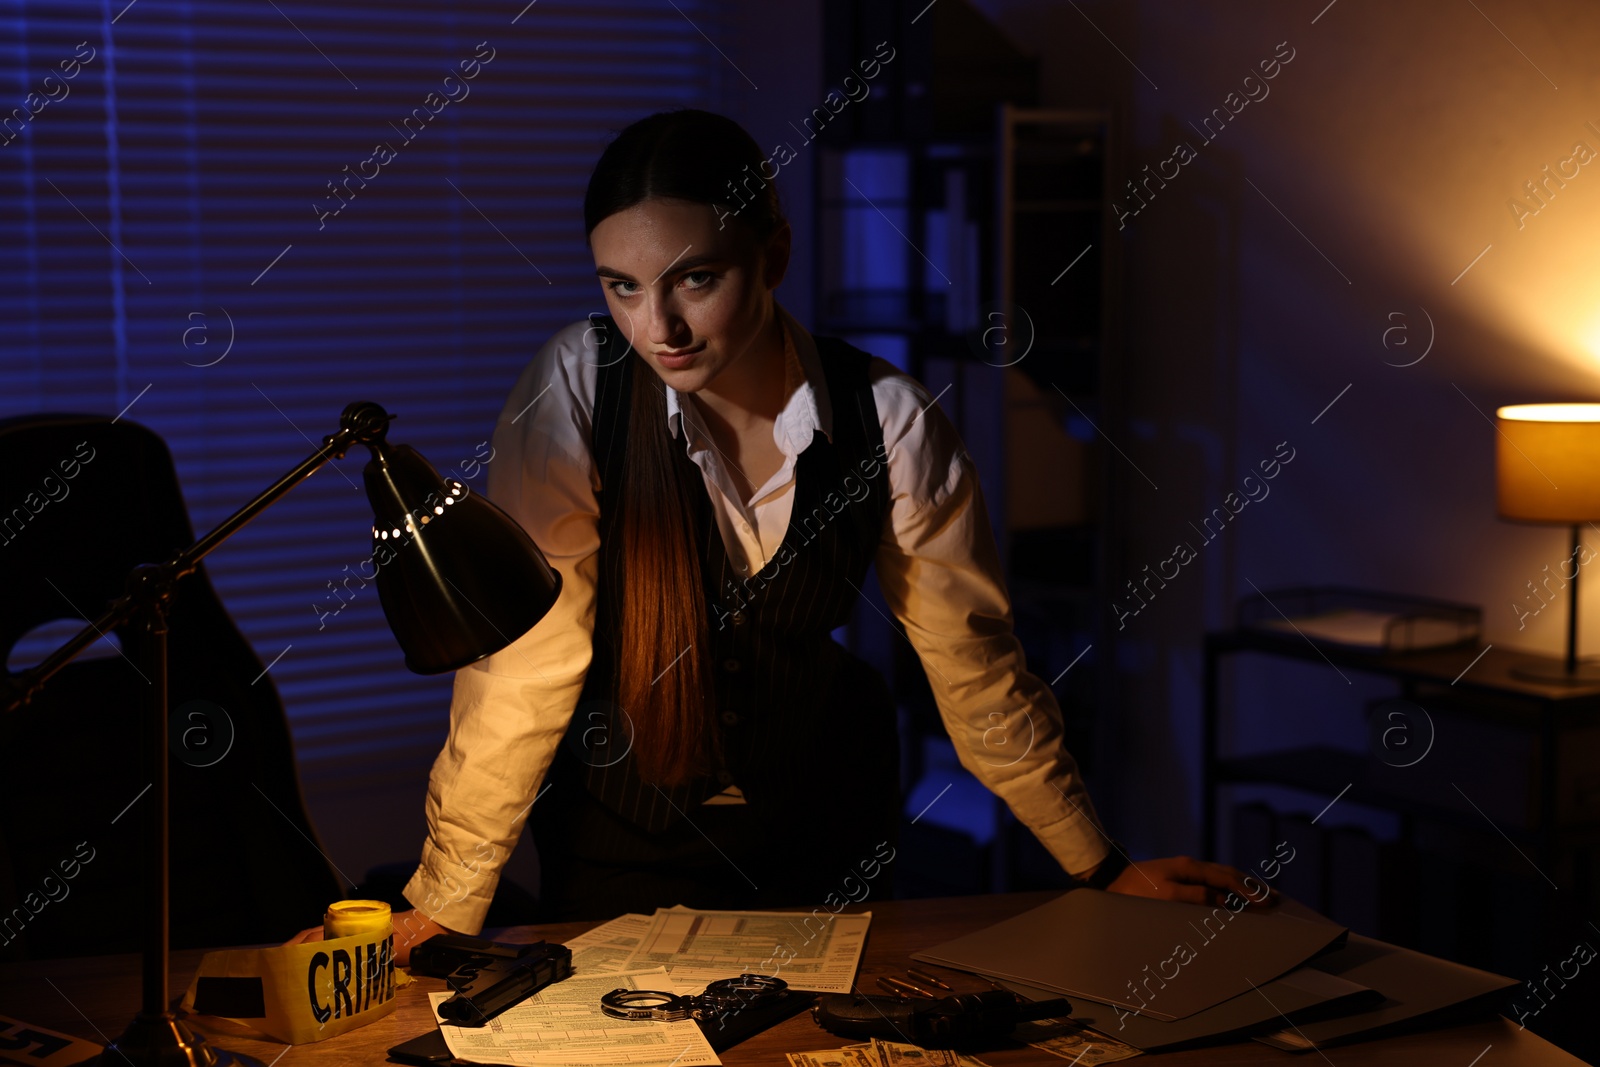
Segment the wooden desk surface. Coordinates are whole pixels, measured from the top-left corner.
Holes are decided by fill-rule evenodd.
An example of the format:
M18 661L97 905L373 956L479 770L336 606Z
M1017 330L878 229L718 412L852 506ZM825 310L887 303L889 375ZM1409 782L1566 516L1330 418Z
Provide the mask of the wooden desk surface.
M1314 1055L1301 1058L1251 1041L1157 1055L1162 1064L1321 1066L1448 1064L1474 1067L1579 1065L1583 1062L1500 1016L1478 1022L1394 1038L1335 1047L1326 1058ZM0 964L0 1013L103 1044L120 1033L138 1007L138 956L129 955ZM871 910L873 918L857 984L862 991L877 992L875 976L902 973L914 952L1035 907L1057 895L1053 891L976 897L870 902L849 910ZM426 1032L433 1024L425 993L445 988L441 980L422 978L398 994L400 1004L392 1015L358 1030L321 1042L291 1047L240 1035L228 1024L198 1017L190 1023L221 1047L286 1067L349 1067L385 1063L387 1048ZM726 1065L785 1064L784 1053L833 1048L849 1043L818 1028L806 1012L720 1054ZM1063 1067L1068 1061L1025 1045L980 1053L992 1067ZM565 940L598 924L585 922L491 932L507 941ZM174 1005L189 983L203 952L174 952L171 985ZM990 988L978 978L940 970L957 992Z

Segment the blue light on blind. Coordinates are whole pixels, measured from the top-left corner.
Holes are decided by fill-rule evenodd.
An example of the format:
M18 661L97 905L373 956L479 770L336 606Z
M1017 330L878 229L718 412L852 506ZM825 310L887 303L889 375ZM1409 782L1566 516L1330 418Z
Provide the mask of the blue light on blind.
M196 531L209 530L318 446L348 402L371 398L399 415L390 438L414 445L441 470L481 489L492 423L517 373L548 335L603 305L583 236L581 198L590 169L612 132L651 111L678 106L717 107L723 85L737 77L707 40L721 37L720 0L549 0L408 7L356 2L153 0L86 2L0 2L0 141L0 301L0 416L52 411L120 413L159 432L171 446ZM429 762L445 734L450 680L406 673L372 587L356 575L371 549L359 454L321 470L217 551L207 564L217 589L284 695L303 772L312 777L357 758L369 767ZM28 102L49 76L67 92L30 115ZM61 76L84 42L95 56L63 83Z

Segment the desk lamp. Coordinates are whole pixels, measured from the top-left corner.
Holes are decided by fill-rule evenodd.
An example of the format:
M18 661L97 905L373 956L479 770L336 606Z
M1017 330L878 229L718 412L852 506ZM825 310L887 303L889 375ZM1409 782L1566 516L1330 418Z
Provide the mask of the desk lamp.
M51 677L103 634L131 622L146 634L143 671L151 681L144 702L149 724L147 757L154 782L154 800L146 808L150 850L143 918L146 934L143 952L142 1010L98 1060L105 1067L214 1067L255 1060L216 1048L175 1016L168 1008L169 841L167 614L177 581L196 570L202 559L266 508L330 460L343 457L352 446L365 445L373 454L363 473L372 510L376 579L382 608L413 672L432 675L462 668L505 647L542 619L559 597L561 579L526 532L513 519L457 481L442 478L413 448L384 441L391 415L374 403L353 403L343 410L339 432L326 437L317 451L208 534L164 564L138 566L128 577L127 592L85 629L29 671L9 680L3 703L7 712L27 703Z
M1566 653L1564 664L1536 663L1513 668L1512 673L1522 679L1557 684L1600 684L1600 665L1577 661L1578 575L1581 524L1600 521L1600 402L1508 405L1497 409L1497 495L1499 517L1522 522L1570 525L1574 576L1570 579Z

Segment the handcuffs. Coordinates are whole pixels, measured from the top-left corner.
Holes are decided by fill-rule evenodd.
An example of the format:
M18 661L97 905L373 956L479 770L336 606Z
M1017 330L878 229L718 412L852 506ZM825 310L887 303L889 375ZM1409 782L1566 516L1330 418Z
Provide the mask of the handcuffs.
M740 976L711 982L701 994L688 996L655 990L617 988L601 997L601 1006L604 1013L613 1018L636 1020L679 1021L692 1019L700 1023L718 1019L730 1012L776 1000L784 996L788 983L774 976L746 973Z

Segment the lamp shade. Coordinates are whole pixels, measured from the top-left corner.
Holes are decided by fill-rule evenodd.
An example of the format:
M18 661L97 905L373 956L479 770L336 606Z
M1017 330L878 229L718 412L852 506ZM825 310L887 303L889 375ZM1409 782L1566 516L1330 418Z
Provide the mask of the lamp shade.
M1558 403L1503 406L1497 410L1497 491L1499 515L1503 518L1530 522L1569 524L1600 521L1600 403Z
M524 529L513 518L457 480L441 477L413 447L378 443L364 471L365 488L374 513L374 561L379 596L385 616L404 653L407 667L418 674L436 674L459 669L506 647L533 627L556 603L562 580Z

